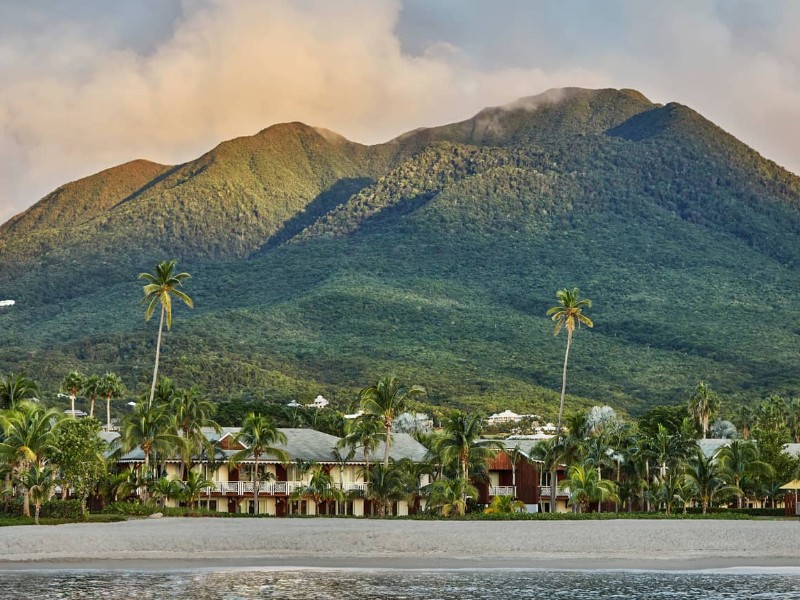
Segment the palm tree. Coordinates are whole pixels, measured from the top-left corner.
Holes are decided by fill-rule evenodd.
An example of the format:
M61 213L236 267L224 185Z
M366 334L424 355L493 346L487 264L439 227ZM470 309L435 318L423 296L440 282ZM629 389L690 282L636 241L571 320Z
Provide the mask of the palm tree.
M332 476L319 465L313 466L313 473L308 483L294 491L291 495L291 499L305 498L314 501L314 515L319 516L319 507L322 502L333 500L340 501L343 497L342 492L334 487Z
M404 411L408 401L425 393L425 389L417 385L407 388L403 387L395 375L380 378L376 385L363 389L360 394L361 410L366 414L374 415L381 419L385 432L384 468L388 468L392 425L396 416Z
M582 324L593 328L593 321L584 314L583 310L592 306L591 299L580 299L580 290L574 287L571 291L565 288L556 292L558 304L550 308L546 313L555 322L554 335L558 335L564 327L567 331L567 342L564 359L562 375L562 383L556 433L556 445L560 439L566 390L568 359L574 332L576 327L580 328ZM555 482L557 475L554 464L551 474L551 481ZM555 512L555 502L551 502L551 512Z
M362 414L362 415L348 422L345 428L345 435L339 443L339 447L344 447L348 446L354 449L361 448L363 452L365 464L364 475L365 479L365 483L369 483L368 479L370 472L370 456L377 447L380 441L381 431L381 424L379 420L375 415L369 414Z
M97 396L98 396L98 388L100 381L100 377L96 375L91 375L86 378L80 392L89 399L90 405L89 417L93 419L94 413L94 408Z
M46 409L38 403L27 401L19 402L15 409L0 416L0 424L3 430L3 439L0 443L0 454L11 467L11 475L17 475L28 470L32 463L42 465L45 453L52 447L56 430L63 414L55 409ZM29 497L27 489L23 489L23 515L30 517Z
M526 508L525 504L521 501L517 500L512 496L500 495L496 495L492 500L489 506L484 511L485 514L490 514L507 515L509 514L525 512Z
M701 427L704 440L707 436L707 433L710 417L719 410L720 402L719 397L706 383L701 381L697 385L694 395L690 398L688 407L690 414L698 423Z
M524 460L528 460L528 456L521 448L520 444L516 444L513 449L507 452L509 458L511 463L512 473L512 485L516 489L516 468L517 461L521 458Z
M145 311L145 321L150 319L157 305L161 305L161 311L156 349L154 372L148 404L152 404L156 386L163 326L166 321L167 330L171 330L172 316L172 293L192 309L194 300L178 289L182 286L184 281L192 276L188 273L173 273L177 260L172 260L168 262L162 262L156 266L155 273L140 273L138 277L148 282L143 288L144 296L141 303L147 305Z
M659 466L659 476L662 480L666 477L667 471L676 469L697 447L693 440L687 439L680 433L672 434L659 422L655 436L642 438L640 452L643 457L654 460Z
M378 516L384 516L388 511L389 507L392 502L401 500L407 498L406 485L406 479L403 470L394 463L390 463L388 468L381 464L374 465L369 476L370 483L365 493L365 499L376 501L378 510Z
M36 383L31 379L23 375L16 375L12 372L7 375L0 378L0 409L13 409L20 402L26 400L34 400L39 393L39 389Z
M587 508L590 502L617 501L616 484L611 480L604 480L600 478L596 469L592 465L574 464L569 468L568 477L564 483L569 490L570 503L578 507L578 513Z
M341 451L344 449L337 446L332 449L331 455L337 465L339 474L339 490L344 493L344 486L343 475L345 467L348 462L352 460L355 454L355 449L351 447L345 452Z
M99 380L96 387L97 393L106 397L106 430L111 432L111 413L110 409L111 399L121 397L124 392L124 385L120 377L113 373L107 371ZM92 409L94 404L92 401Z
M180 495L190 509L194 508L204 490L214 485L214 482L201 473L191 470L188 474L186 480L182 485L183 488Z
M402 472L404 480L404 486L409 506L415 512L419 510L420 499L424 494L424 489L429 484L423 484L423 478L431 477L434 473L434 468L430 461L416 462L408 458L403 458L394 465Z
M542 469L540 475L540 484L545 486L546 480L544 477L548 472L551 474L550 489L551 512L556 512L556 505L559 488L557 477L557 473L559 465L566 464L573 461L568 459L574 454L574 444L568 444L568 439L561 439L559 442L555 436L549 439L541 441L531 448L530 453L531 459L542 462Z
M198 388L194 387L187 390L180 390L173 394L170 404L170 409L176 429L176 433L183 437L187 443L187 451L183 466L184 474L190 467L189 463L192 455L196 454L200 449L201 445L208 444L208 439L203 432L203 428L208 427L219 433L221 427L211 418L216 410L216 405L205 397Z
M19 473L18 480L25 490L35 508L35 524L39 525L39 516L42 503L50 496L50 493L55 484L54 473L52 468L48 466L41 467L39 464L33 462L27 470Z
M132 412L127 415L123 421L121 429L121 443L123 452L128 452L139 446L144 453L144 476L147 481L152 480L153 476L151 469L151 458L155 452L168 452L175 443L175 436L171 433L169 415L165 406L151 405L141 400L134 407ZM143 500L146 500L146 488Z
M250 412L244 420L241 430L234 436L234 441L243 445L244 449L233 455L230 460L234 464L252 456L254 461L254 490L253 494L255 514L259 514L258 497L260 480L259 467L259 459L263 454L272 455L284 464L290 460L289 454L275 444L287 444L287 439L284 433L276 428L269 416L257 414Z
M453 479L441 479L432 484L427 505L430 510L438 511L445 517L452 516L462 516L466 513L467 503L467 498L471 497L473 498L477 497L477 489L468 481L460 477Z
M658 504L663 504L667 515L671 514L673 504L680 502L685 507L685 500L686 476L673 470L660 476L654 477L651 494Z
M483 441L479 439L482 432L482 419L477 415L469 416L462 412L454 412L445 420L443 435L436 444L436 449L445 463L449 463L457 465L459 477L465 481L469 481L469 465L474 464L484 464L495 455L497 451L503 449L502 443L495 441Z
M75 416L75 400L77 395L84 387L86 379L85 375L77 371L73 371L68 374L62 383L61 391L69 395L71 402L71 414L74 419Z
M176 479L172 479L168 477L161 477L153 483L152 490L154 498L157 499L159 504L162 508L166 506L166 501L181 496L184 491L184 485L182 481Z
M734 494L738 492L738 488L727 484L721 472L719 463L712 457L706 457L699 448L694 457L688 463L685 473L694 490L693 496L701 502L703 515L707 513L707 509L718 495L729 493Z
M742 508L742 500L745 495L745 481L754 478L765 476L770 477L774 472L773 468L768 464L760 460L758 448L754 443L740 440L733 440L730 444L721 448L717 453L716 458L719 463L722 475L737 489L737 507Z

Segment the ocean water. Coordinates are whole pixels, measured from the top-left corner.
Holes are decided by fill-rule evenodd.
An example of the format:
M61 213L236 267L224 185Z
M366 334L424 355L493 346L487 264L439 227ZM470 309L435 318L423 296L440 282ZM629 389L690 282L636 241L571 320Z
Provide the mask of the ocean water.
M800 570L793 569L752 572L723 571L711 572L487 570L282 569L203 569L179 571L92 570L8 571L0 573L0 598L18 600L22 598L53 599L161 599L231 600L260 598L299 599L434 599L438 600L485 599L588 599L603 598L626 599L800 599Z

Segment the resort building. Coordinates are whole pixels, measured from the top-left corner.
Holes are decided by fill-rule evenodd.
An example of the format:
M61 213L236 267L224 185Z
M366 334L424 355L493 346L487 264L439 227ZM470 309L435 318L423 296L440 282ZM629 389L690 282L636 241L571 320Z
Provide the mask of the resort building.
M551 501L550 473L543 468L543 463L539 460L531 458L532 449L543 439L548 439L553 436L535 436L513 436L499 441L504 447L488 462L487 469L488 480L474 482L479 492L478 503L489 504L495 496L512 496L525 504L527 512L550 512ZM558 486L556 496L556 512L569 512L568 501L569 497L566 488ZM565 476L565 466L560 464L556 477L560 482Z
M258 511L254 503L255 479L255 457L251 454L232 464L232 457L246 448L235 439L240 428L223 428L219 434L210 429L203 430L215 454L192 457L191 469L205 476L214 485L204 489L200 498L200 505L214 511L237 513L255 513L282 516L290 514L344 514L358 516L374 514L377 508L365 496L367 486L361 474L368 461L362 448L357 448L352 457L346 459L349 450L340 450L341 461L333 453L342 439L313 429L289 428L278 429L286 436L286 443L275 445L289 456L289 461L283 462L268 454L258 456ZM308 498L291 498L295 492L308 487L317 468L321 469L331 476L333 487L344 493L346 498L340 501L321 501L318 507ZM420 462L426 458L427 449L407 434L394 433L391 440L390 458L396 461L404 459ZM171 456L160 462L161 476L182 480L187 480L180 457ZM131 469L140 467L144 462L144 453L139 447L119 458L120 468ZM409 515L409 504L405 499L391 505L391 515ZM375 464L383 457L385 445L381 443L369 456L369 464ZM114 432L103 432L106 440L113 443L119 436ZM418 503L412 502L411 512Z

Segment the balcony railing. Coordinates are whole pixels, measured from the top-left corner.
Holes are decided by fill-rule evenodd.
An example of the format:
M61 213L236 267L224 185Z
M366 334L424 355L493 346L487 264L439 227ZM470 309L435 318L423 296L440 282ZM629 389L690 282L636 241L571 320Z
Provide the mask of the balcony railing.
M547 485L540 486L540 497L551 497L551 486ZM569 497L569 489L560 485L557 489L557 497Z
M249 481L230 481L228 482L214 482L214 485L203 489L202 494L208 494L213 493L238 495L242 496L254 493L255 487L255 482ZM305 487L308 483L300 481L272 481L268 482L259 482L258 489L260 494L269 495L290 495L298 489ZM356 483L334 484L334 488L347 492L358 491L363 493L366 489L366 483L360 482L354 482Z
M489 496L509 496L516 497L516 486L491 486L489 489Z

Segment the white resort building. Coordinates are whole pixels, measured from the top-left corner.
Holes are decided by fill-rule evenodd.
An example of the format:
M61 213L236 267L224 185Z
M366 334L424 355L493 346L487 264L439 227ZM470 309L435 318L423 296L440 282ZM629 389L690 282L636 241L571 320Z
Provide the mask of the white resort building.
M281 516L292 514L343 514L361 516L374 514L376 510L372 503L363 496L367 485L360 474L367 464L362 448L357 448L352 457L338 462L333 452L342 439L313 429L291 428L279 428L288 441L275 446L288 454L290 461L283 462L268 454L260 455L258 461L259 470L258 511L254 505L254 457L251 455L231 465L230 458L246 448L235 440L240 428L226 427L218 434L210 429L204 429L205 435L215 449L215 457L201 456L193 457L191 468L213 482L213 486L205 489L200 497L200 505L215 511L237 513L254 513ZM310 483L314 471L303 467L310 464L322 469L331 476L334 487L346 493L346 500L339 502L333 500L321 502L318 507L309 499L291 499L292 494ZM397 461L405 458L419 463L426 458L427 449L406 433L394 433L391 439L390 458ZM181 459L175 456L159 462L163 464L161 476L176 479L185 479ZM139 447L119 458L118 463L122 469L139 468L144 462L144 453ZM391 513L399 516L409 514L409 502L402 500L392 504ZM379 463L384 455L385 445L381 442L369 456L369 464ZM102 432L105 440L112 443L120 435L115 432ZM349 449L342 449L339 456L347 457ZM173 500L166 505L176 505Z

